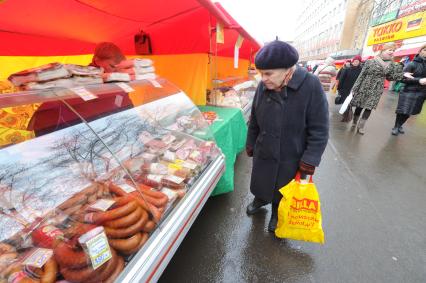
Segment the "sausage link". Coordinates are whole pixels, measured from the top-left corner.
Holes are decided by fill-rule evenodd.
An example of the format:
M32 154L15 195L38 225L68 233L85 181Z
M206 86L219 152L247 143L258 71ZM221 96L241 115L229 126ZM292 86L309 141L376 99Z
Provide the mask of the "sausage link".
M110 221L104 222L104 226L112 228L123 228L128 227L134 224L139 220L142 215L142 208L138 207L136 210L128 215L118 219Z
M138 206L138 204L134 201L128 203L127 204L111 210L104 212L93 212L87 213L84 217L84 222L88 223L101 224L105 222L106 221L117 219L127 215L133 212Z
M148 239L148 234L146 233L142 233L142 238L139 244L132 250L127 251L125 252L121 252L125 255L131 255L139 251L146 242Z
M144 232L149 233L152 231L153 231L153 230L156 226L155 222L151 220L149 220L145 225L145 227L143 229Z
M114 283L115 280L120 274L124 268L125 265L124 260L122 257L118 257L118 262L116 268L112 274L104 281L102 282L107 283Z
M142 240L142 236L141 233L136 233L136 234L128 238L124 239L110 239L109 242L110 246L111 246L115 249L120 252L125 252L131 250L132 250L139 245L140 241Z
M54 255L55 259L59 265L59 266L64 267L76 269L77 268L82 268L86 266L87 266L90 261L86 254L83 250L75 250L68 244L64 242L58 244L56 248L54 250Z
M117 239L118 238L124 238L129 237L133 235L142 230L145 224L148 219L148 215L146 211L142 209L142 214L139 220L134 224L133 225L126 228L122 228L118 229L108 227L104 227L106 233L108 237Z
M115 270L119 261L120 257L114 252L112 257L108 262L104 264L105 266L105 268L99 272L96 276L90 279L86 282L84 283L95 283L102 282L111 276L111 275ZM111 251L112 252L113 252L112 248Z
M42 269L43 270L43 274L42 274L40 279L40 283L52 283L56 282L57 273L58 271L58 267L56 261L52 258L50 258L45 264Z
M120 187L116 185L111 182L108 186L109 191L112 193L116 194L118 196L123 197L127 195L127 193Z

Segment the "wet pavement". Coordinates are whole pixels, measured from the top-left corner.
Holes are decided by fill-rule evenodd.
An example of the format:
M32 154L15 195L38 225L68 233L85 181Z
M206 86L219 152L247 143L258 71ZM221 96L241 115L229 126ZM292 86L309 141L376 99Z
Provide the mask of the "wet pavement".
M330 104L331 136L321 165L314 176L321 198L326 244L321 245L290 240L277 239L265 230L271 213L269 207L256 215L249 217L245 214L245 208L252 198L249 189L251 160L243 154L238 157L235 176L235 192L210 198L163 274L159 282L361 282L426 282L426 110L420 115L409 120L405 126L406 134L395 137L389 134L394 122L394 111L398 97L391 93L383 96L378 109L373 112L366 126L366 133L363 137L349 130L351 125L339 122L338 107Z

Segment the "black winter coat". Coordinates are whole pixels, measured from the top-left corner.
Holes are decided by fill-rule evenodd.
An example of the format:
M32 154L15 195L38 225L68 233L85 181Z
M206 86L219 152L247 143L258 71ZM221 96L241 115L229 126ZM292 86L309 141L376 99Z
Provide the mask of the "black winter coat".
M329 121L328 105L325 94L317 77L298 67L287 86L279 92L267 90L263 83L258 85L253 103L247 139L247 147L254 149L250 190L255 196L265 201L277 203L282 198L278 190L287 184L294 178L298 168L299 161L302 160L306 163L314 166L318 166L328 141Z
M415 115L420 113L423 105L426 98L426 85L420 85L419 80L422 78L426 78L426 60L418 55L417 55L412 62L407 65L404 69L404 72L408 72L413 74L414 79L411 79L404 77L402 81L405 85L399 96L397 110L396 108L396 113L411 115Z
M356 67L352 67L344 69L341 74L338 87L338 90L349 94L357 79L362 69L361 65Z

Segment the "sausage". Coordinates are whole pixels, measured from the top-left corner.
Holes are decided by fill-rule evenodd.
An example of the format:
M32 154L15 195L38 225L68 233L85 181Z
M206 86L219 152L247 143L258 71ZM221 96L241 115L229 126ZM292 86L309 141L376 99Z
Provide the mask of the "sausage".
M146 242L148 240L148 236L147 233L142 233L142 238L139 244L132 250L127 251L125 252L121 252L125 255L131 255L139 251Z
M108 187L110 192L116 194L118 196L123 197L127 195L128 195L122 188L112 183L110 183Z
M83 194L79 195L75 195L67 200L57 207L58 209L63 210L67 209L68 208L73 207L80 204L85 204L83 203L87 202L87 196Z
M122 257L118 257L117 264L117 265L114 271L107 279L102 282L107 283L114 283L115 280L120 274L124 268L125 264L124 260Z
M112 247L116 250L121 252L125 252L131 250L132 250L139 245L140 241L142 240L142 236L141 233L136 233L136 234L128 238L124 239L110 239L109 242L111 247Z
M128 227L134 224L139 220L142 215L142 208L138 207L136 210L128 215L118 219L110 221L105 222L104 225L105 226L112 228L123 228Z
M111 259L101 267L106 267L101 270L100 270L98 274L94 277L86 282L84 283L95 283L102 282L110 277L113 272L115 272L115 270L119 262L119 259L123 259L121 257L117 256L115 252L114 252ZM113 250L110 251L113 252Z
M144 210L149 212L152 216L155 221L158 222L159 222L162 216L162 212L155 206L146 201L141 197L143 196L140 196L135 199Z
M58 269L56 261L52 258L50 258L44 265L42 268L43 272L40 279L40 283L51 283L56 282L56 280Z
M74 269L78 268L82 268L86 266L90 261L86 254L82 249L76 250L72 248L69 244L63 242L58 244L54 251L54 257L57 262L61 267L74 268Z
M142 209L142 214L139 220L134 224L133 225L126 228L122 228L118 229L108 227L104 227L106 233L108 237L117 239L118 238L124 238L129 237L133 235L142 230L145 224L148 219L148 215L146 211Z
M81 205L76 205L68 208L62 211L65 215L70 216L68 215L73 215L75 213L79 211L83 208L83 204L79 204Z
M133 201L114 209L104 212L95 212L87 213L84 217L84 222L88 223L101 224L105 222L106 221L117 219L127 215L134 211L138 206L138 204L134 201Z
M5 243L0 243L0 255L6 253L14 252L16 251L15 249L12 245Z
M154 221L150 220L145 224L145 225L143 229L142 230L147 233L149 233L156 227L156 223Z

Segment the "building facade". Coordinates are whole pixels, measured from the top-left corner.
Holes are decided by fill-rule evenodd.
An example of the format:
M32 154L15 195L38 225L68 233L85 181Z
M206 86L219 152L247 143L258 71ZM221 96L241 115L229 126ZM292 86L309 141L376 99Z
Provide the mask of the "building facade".
M303 7L302 12L298 19L295 42L295 46L299 50L301 61L321 60L329 56L336 58L348 58L360 53L364 43L372 10L374 5L374 0L305 0Z

